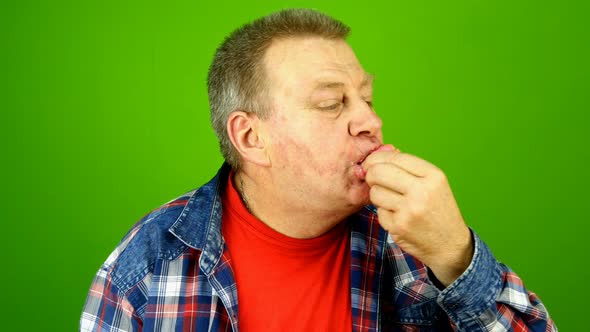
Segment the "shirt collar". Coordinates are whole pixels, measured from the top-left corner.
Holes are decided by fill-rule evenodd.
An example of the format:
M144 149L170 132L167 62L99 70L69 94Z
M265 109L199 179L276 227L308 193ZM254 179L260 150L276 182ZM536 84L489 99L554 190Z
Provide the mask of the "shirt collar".
M184 243L191 247L202 251L200 262L201 267L205 273L210 274L221 257L224 245L221 233L221 222L222 208L221 189L225 184L229 175L231 168L230 164L224 163L215 176L207 183L195 191L192 195L177 219L168 230Z

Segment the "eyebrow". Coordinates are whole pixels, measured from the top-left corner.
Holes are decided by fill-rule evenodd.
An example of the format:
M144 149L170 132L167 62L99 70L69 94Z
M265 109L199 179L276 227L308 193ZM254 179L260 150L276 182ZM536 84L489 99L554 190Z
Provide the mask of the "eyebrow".
M333 81L325 81L317 83L313 90L324 89L334 89L343 87L345 85L343 82ZM363 88L372 84L373 81L375 76L372 74L365 72L364 78L359 86L359 88Z
M365 72L365 77L364 75L363 81L362 81L360 86L361 88L372 84L376 76L370 73Z

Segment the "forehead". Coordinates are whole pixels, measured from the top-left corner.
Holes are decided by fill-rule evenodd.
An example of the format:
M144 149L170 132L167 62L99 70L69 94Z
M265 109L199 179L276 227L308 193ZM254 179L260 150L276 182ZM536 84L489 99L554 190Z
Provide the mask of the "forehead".
M343 40L330 40L318 37L300 37L298 38L290 38L273 41L265 54L264 63L267 75L272 90L281 90L288 93L301 93L311 90L337 84L353 88L360 88L371 84L372 76L364 71L350 46Z

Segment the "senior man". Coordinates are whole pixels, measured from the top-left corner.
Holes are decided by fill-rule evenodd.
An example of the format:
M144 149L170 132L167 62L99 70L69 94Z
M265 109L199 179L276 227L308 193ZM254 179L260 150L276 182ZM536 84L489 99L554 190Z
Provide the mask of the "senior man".
M496 260L486 245L465 224L444 173L434 165L382 142L381 121L372 108L372 76L365 72L345 39L350 29L333 18L313 10L284 10L251 22L233 32L217 50L207 78L211 117L226 162L211 182L168 203L144 217L131 230L99 270L89 293L79 327L84 331L440 331L449 330L474 331L551 331L556 329L542 303L510 269Z

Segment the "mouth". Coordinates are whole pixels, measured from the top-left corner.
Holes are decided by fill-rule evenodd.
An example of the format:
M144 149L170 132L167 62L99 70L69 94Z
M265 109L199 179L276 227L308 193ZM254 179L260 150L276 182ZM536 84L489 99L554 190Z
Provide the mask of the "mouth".
M378 145L380 146L377 146L368 151L361 159L357 161L356 165L358 165L360 166L370 154L374 152L380 148L381 148L382 145Z
M354 166L354 173L358 180L362 182L366 181L365 180L366 175L366 171L362 166L362 164L369 155L377 150L382 147L382 145L378 145L368 151L358 160Z

